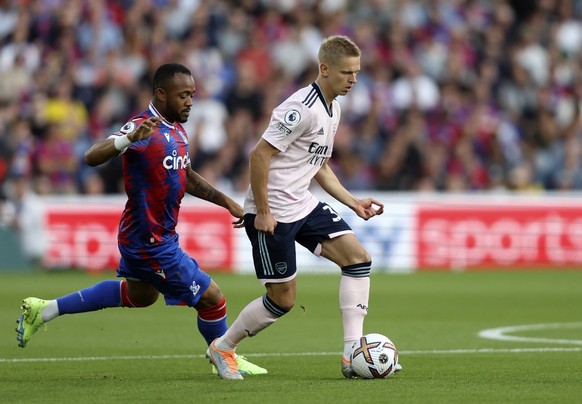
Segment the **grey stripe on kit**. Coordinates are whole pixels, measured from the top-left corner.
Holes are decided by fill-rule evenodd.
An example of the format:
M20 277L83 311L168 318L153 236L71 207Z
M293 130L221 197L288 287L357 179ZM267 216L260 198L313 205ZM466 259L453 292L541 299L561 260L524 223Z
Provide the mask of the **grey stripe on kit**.
M263 296L263 304L266 309L271 313L277 317L281 317L287 313L287 312L281 309L277 306L268 298L266 294L264 295Z
M268 251L266 240L266 236L263 232L258 232L259 253L263 267L264 271L264 275L273 275L274 273L273 267L270 258Z
M359 278L360 277L368 277L370 274L371 268L372 267L368 265L364 265L360 267L351 268L347 269L342 269L342 275Z

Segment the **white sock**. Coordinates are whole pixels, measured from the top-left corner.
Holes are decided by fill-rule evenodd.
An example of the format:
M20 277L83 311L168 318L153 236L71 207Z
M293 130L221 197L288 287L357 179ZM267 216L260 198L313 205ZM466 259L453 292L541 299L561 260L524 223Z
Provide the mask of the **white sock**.
M56 300L50 300L48 306L47 306L42 310L41 315L43 322L47 322L55 318L60 315L59 314L58 305Z
M369 277L356 278L342 275L340 280L339 297L340 308L343 322L344 344L344 358L349 359L352 343L363 335L363 329L364 319L367 313L368 308L370 281Z
M263 297L259 297L247 305L240 313L237 318L224 335L216 341L215 346L221 350L234 350L239 343L246 337L253 336L275 322L278 318L265 308L263 301Z
M343 358L347 360L348 362L350 359L351 354L352 350L352 347L356 340L350 340L348 341L344 341Z

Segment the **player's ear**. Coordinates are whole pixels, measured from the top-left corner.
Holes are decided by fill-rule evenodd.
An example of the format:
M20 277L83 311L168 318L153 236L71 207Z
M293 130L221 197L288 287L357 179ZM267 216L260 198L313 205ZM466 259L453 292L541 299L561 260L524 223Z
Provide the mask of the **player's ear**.
M164 102L166 101L166 93L164 89L160 87L158 87L157 89L156 87L155 95L158 100Z
M320 63L320 72L322 76L327 77L329 73L329 69L328 65L324 63Z

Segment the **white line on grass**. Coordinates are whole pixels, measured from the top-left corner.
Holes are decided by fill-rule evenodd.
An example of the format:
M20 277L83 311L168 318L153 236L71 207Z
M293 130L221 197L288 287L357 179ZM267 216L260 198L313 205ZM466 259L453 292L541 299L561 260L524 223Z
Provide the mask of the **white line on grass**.
M548 343L561 344L582 345L582 340L570 339L559 339L543 338L527 337L507 335L506 334L518 332L529 331L555 329L575 329L582 328L582 322L574 322L572 323L558 323L536 324L511 326L482 330L477 334L482 338L504 341L523 342Z
M128 360L157 360L180 359L195 359L204 358L204 355L141 355L129 356L125 355L123 356L107 356L85 357L64 357L42 358L0 358L0 363L27 363L50 362L70 362L93 361ZM445 354L472 354L495 353L521 353L544 352L582 352L582 348L575 347L569 348L557 348L547 347L545 348L518 348L496 349L464 349L442 350L421 350L399 351L399 355L422 355ZM339 356L342 352L299 352L295 353L254 353L244 354L250 357L282 357L305 356Z

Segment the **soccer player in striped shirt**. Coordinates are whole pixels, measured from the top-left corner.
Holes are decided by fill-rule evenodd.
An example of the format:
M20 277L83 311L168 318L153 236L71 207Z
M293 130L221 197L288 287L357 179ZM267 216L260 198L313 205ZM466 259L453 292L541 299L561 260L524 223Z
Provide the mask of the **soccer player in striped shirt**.
M208 344L226 331L226 301L217 284L180 247L176 228L181 202L186 192L225 208L237 219L232 224L237 228L243 226L243 208L229 197L217 190L191 168L188 152L188 138L181 124L187 121L193 102L195 82L189 70L181 64L166 64L159 67L153 76L153 97L147 109L127 122L118 132L95 144L85 153L85 161L92 166L100 165L117 156L121 156L125 189L128 197L119 226L118 241L121 258L117 275L126 279L103 281L83 290L52 300L44 300L32 297L24 299L22 307L23 311L18 320L17 337L20 347L25 347L31 338L42 325L60 315L88 312L111 307L144 307L152 305L162 292L167 305L185 305L196 309L198 328ZM258 367L239 356L236 363L250 374L266 373L265 369Z
M348 94L357 81L357 75L360 70L360 49L346 36L333 36L324 40L319 49L319 73L315 82L297 91L273 110L269 125L250 154L250 186L246 197L244 210L245 227L251 243L256 274L259 280L266 288L266 293L246 306L225 334L210 345L208 354L217 367L220 375L226 379L242 379L235 360L235 348L246 336L254 336L291 310L295 302L296 292L296 264L295 241L315 254L329 259L341 268L339 299L343 322L344 350L342 360L342 372L346 378L356 377L349 360L352 343L363 335L364 318L367 314L370 282L371 257L355 236L352 230L331 206L318 200L308 189L313 178L324 190L337 200L351 208L358 216L366 220L383 213L383 204L371 198L358 199L342 186L328 164L341 112L336 97Z

